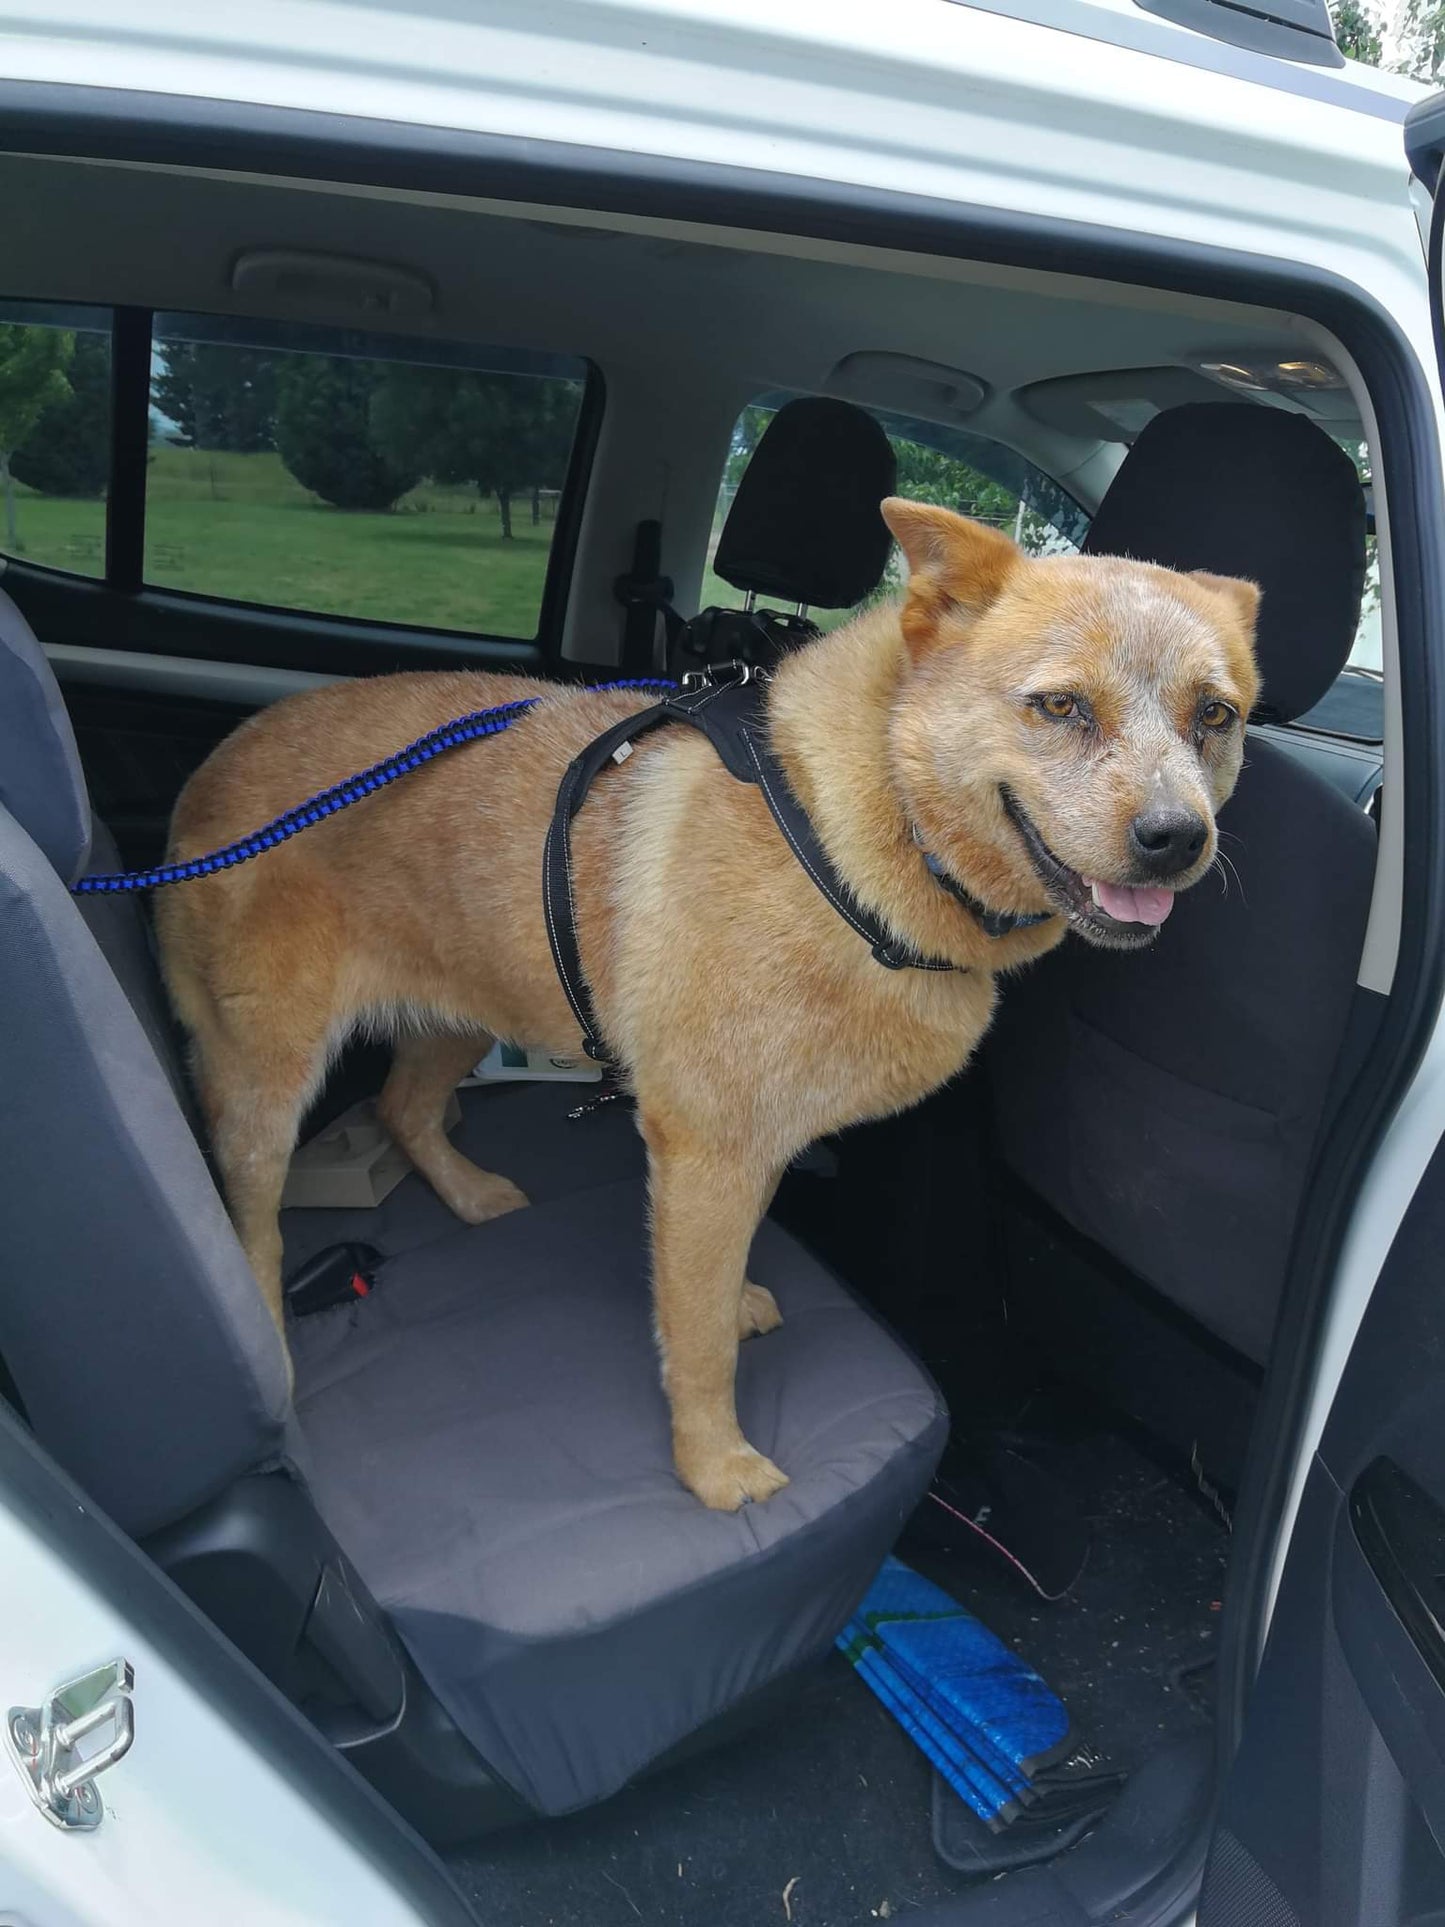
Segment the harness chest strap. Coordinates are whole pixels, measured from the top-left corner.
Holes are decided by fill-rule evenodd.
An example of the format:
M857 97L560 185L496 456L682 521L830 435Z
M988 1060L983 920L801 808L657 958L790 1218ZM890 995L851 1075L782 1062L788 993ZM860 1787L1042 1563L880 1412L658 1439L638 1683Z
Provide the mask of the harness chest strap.
M543 903L550 947L560 983L582 1031L586 1053L597 1062L608 1062L608 1054L597 1026L581 966L571 862L571 825L597 775L636 739L667 723L686 723L704 732L731 776L756 786L796 860L829 904L870 947L874 959L886 968L952 971L964 968L946 960L924 957L896 939L855 897L838 875L770 747L762 718L763 688L757 680L706 683L670 695L605 730L578 755L563 774L543 853ZM945 887L976 915L989 935L1044 920L1036 916L1007 918L987 911L949 878Z

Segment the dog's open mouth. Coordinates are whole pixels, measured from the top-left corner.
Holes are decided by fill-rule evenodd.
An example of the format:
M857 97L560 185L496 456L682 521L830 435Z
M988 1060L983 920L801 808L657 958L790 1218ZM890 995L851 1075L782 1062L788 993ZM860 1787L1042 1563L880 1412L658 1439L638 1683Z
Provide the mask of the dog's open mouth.
M1117 885L1088 877L1062 862L1049 847L1025 811L1006 787L1000 792L1007 815L1017 829L1050 900L1079 933L1095 943L1117 948L1137 948L1152 942L1173 908L1175 892L1167 887Z

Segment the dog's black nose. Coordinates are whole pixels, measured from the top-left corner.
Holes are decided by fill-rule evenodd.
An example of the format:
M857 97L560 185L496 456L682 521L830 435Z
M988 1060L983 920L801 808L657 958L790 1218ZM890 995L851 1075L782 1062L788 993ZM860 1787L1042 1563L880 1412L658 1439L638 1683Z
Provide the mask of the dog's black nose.
M1135 817L1130 827L1131 850L1137 863L1152 876L1166 877L1181 873L1197 861L1205 845L1208 833L1207 825L1199 813L1177 806L1148 809Z

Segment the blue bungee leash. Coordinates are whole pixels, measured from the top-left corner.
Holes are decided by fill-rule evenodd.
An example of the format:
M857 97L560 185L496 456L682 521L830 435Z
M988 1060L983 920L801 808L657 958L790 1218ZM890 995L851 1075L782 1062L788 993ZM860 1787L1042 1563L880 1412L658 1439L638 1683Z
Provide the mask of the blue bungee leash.
M259 855L394 782L446 752L506 730L544 698L522 699L454 718L378 762L277 816L258 830L222 848L184 862L157 866L147 870L85 876L69 886L72 894L126 893L158 888L223 871ZM674 682L657 679L621 679L585 687L588 693L621 690L663 690L678 687Z

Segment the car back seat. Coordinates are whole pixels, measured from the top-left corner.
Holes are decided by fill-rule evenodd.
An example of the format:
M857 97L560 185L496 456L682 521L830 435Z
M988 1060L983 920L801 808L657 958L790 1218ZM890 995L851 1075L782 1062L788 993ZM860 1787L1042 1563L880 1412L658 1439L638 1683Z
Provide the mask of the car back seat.
M779 1299L784 1327L742 1347L737 1386L743 1425L792 1480L771 1502L733 1514L709 1513L676 1482L651 1326L643 1181L600 1184L393 1256L368 1298L295 1324L291 1397L281 1347L166 1073L136 1013L155 993L131 981L128 998L65 887L86 865L89 805L65 711L42 653L13 603L0 593L0 1235L0 1350L37 1438L100 1506L144 1544L234 1639L428 1835L459 1838L504 1815L558 1813L598 1800L828 1650L930 1479L947 1424L936 1390L916 1362L785 1232L764 1224L750 1270ZM111 949L128 976L151 968L145 945Z
M1025 1212L1014 1221L1014 1300L1053 1354L1155 1424L1182 1426L1187 1451L1213 1424L1199 1346L1143 1339L1129 1303L1173 1312L1226 1363L1257 1367L1268 1357L1294 1221L1352 1002L1374 871L1375 828L1364 810L1273 742L1252 730L1238 787L1219 817L1223 870L1181 897L1150 952L1118 956L1071 940L1009 985L985 1052L1003 1159L1025 1188ZM1354 637L1364 573L1364 502L1352 461L1307 419L1251 404L1203 404L1169 411L1143 430L1092 524L1085 550L1251 577L1263 588L1258 638L1263 718L1280 725L1309 709L1340 672Z

